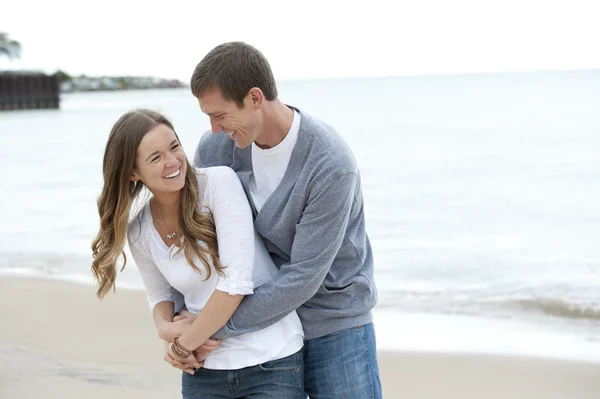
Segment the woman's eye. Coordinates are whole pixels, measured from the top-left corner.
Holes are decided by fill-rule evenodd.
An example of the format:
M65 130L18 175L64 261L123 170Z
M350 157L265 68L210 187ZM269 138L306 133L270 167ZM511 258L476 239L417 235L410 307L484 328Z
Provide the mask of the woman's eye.
M150 161L154 162L158 160L159 160L160 156L157 156L151 159L153 160Z
M177 144L175 145L171 148L172 151L177 149L178 147L179 149L179 145Z

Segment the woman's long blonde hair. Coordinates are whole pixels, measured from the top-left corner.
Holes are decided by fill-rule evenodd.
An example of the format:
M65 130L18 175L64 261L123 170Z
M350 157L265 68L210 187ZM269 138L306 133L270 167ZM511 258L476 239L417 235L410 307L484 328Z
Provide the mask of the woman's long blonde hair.
M101 299L111 290L115 288L116 272L118 258L123 255L124 261L121 272L128 261L123 250L126 241L132 204L141 193L144 184L140 181L134 183L131 179L135 166L138 146L145 135L157 125L163 124L175 131L169 120L158 112L146 109L140 109L125 113L120 117L111 130L105 150L103 162L103 173L104 183L102 192L97 201L98 210L100 218L100 229L91 247L93 252L92 272L98 283L97 297ZM198 273L202 273L201 269L195 264L199 258L209 279L211 273L210 260L220 276L224 268L219 262L217 237L214 222L210 213L198 211L199 188L194 169L186 157L187 167L184 186L181 191L181 197L179 213L179 230L183 235L176 254L183 251L188 264ZM198 240L205 244L200 245Z

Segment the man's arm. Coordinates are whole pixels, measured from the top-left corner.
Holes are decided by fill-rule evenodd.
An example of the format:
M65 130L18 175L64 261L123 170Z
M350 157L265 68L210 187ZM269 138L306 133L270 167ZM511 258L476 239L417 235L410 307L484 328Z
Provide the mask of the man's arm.
M244 299L228 323L215 334L214 338L222 339L263 329L278 321L313 297L323 282L342 244L351 212L357 181L356 173L332 174L311 192L301 219L296 226L296 232L293 243L290 262L281 266L280 270L274 280L267 282L258 288L254 294Z

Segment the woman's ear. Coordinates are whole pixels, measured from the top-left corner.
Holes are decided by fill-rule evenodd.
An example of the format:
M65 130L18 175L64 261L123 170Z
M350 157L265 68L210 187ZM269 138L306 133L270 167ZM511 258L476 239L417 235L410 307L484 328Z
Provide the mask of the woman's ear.
M140 179L138 175L134 172L133 172L130 178L130 181L135 182L139 181Z

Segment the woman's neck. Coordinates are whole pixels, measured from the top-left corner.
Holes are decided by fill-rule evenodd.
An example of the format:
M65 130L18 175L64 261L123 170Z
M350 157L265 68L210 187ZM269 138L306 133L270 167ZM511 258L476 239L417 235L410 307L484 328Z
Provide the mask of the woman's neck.
M174 216L177 220L180 207L181 197L181 191L172 193L154 193L154 205L159 208L161 213L165 219L170 219Z

